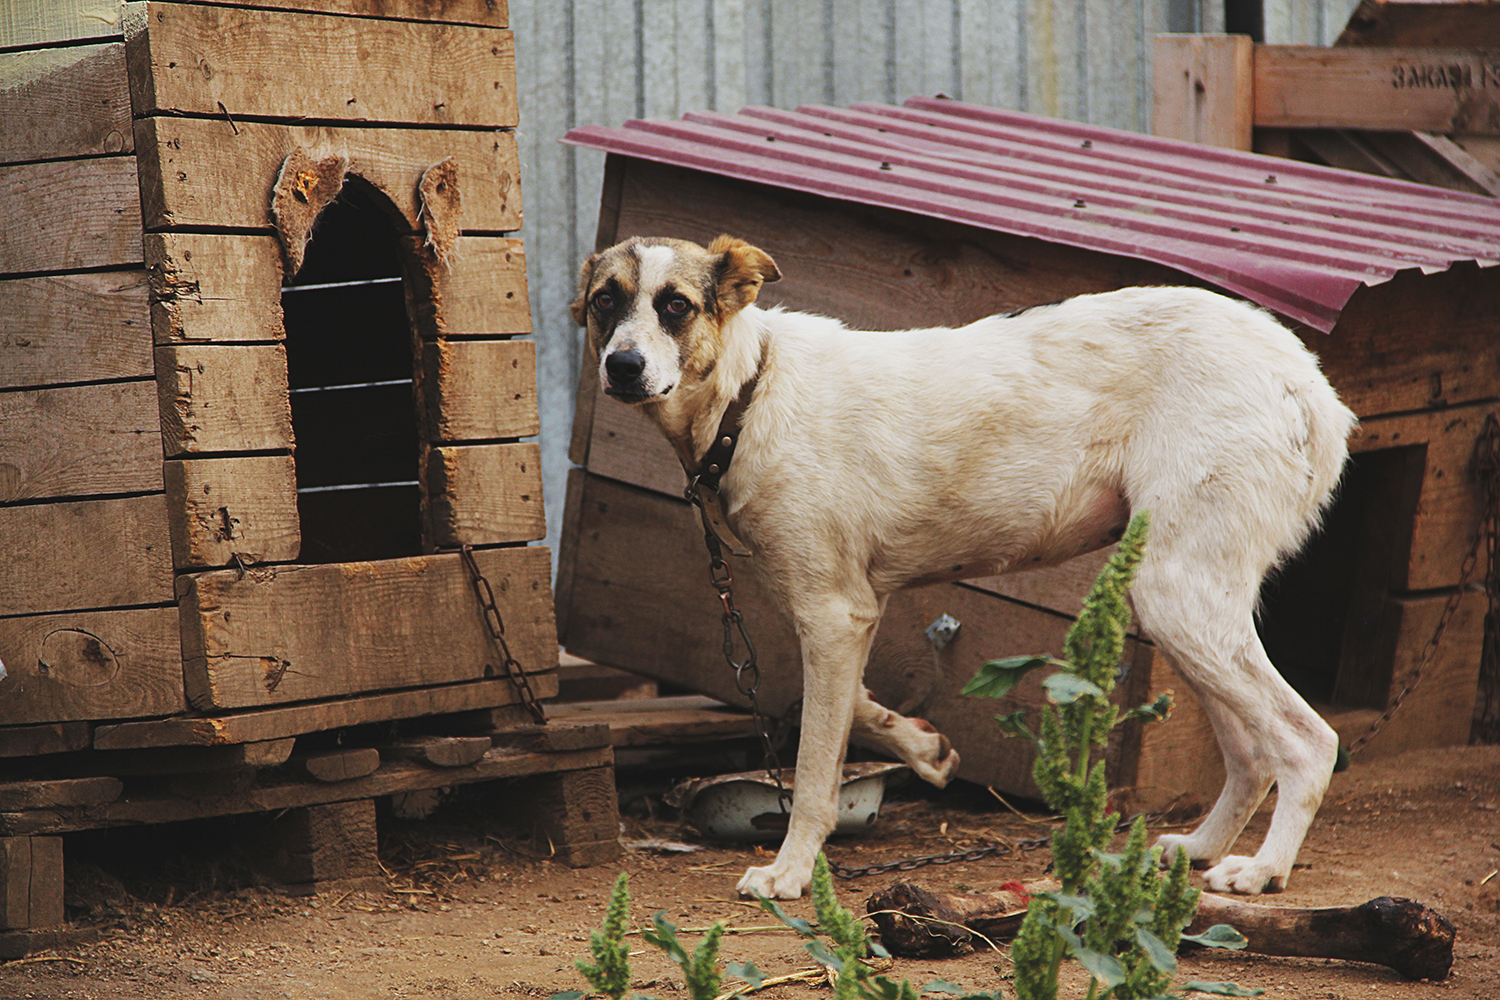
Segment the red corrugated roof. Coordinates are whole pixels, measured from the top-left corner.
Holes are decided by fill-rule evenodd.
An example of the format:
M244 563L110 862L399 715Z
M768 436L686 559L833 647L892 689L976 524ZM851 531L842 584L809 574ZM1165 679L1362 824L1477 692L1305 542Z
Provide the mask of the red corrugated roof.
M623 155L1163 263L1322 330L1331 330L1347 300L1361 284L1375 285L1404 270L1442 271L1459 261L1500 263L1500 200L1280 159L941 99L914 98L899 106L865 103L848 109L807 105L794 112L754 106L734 114L693 112L676 121L633 120L618 128L587 126L570 130L564 141Z

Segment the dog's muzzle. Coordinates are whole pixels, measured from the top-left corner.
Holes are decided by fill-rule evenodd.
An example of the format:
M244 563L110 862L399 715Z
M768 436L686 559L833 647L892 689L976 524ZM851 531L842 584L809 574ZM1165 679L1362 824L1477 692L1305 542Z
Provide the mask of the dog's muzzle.
M626 402L639 402L656 395L646 386L645 376L646 358L638 351L631 348L612 352L605 357L604 364L606 378L605 393Z

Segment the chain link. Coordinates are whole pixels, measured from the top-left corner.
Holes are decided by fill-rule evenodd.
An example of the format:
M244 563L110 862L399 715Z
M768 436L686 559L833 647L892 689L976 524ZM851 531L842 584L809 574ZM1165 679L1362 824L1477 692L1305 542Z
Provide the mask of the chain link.
M492 588L480 570L469 545L462 545L459 550L462 561L467 571L471 588L477 600L494 649L500 656L501 670L509 681L513 689L536 723L545 725L546 715L535 694L521 664L511 654L506 640L504 622L496 604ZM491 672L487 664L487 675Z
M1419 687L1424 671L1435 654L1476 570L1481 549L1485 549L1488 558L1486 590L1489 596L1489 612L1486 617L1486 633L1494 630L1497 595L1497 540L1500 536L1497 507L1500 503L1500 426L1492 413L1487 418L1476 444L1473 471L1480 484L1482 506L1480 523L1474 541L1461 565L1459 583L1447 599L1434 630L1419 654L1415 670L1385 711L1349 747L1349 755L1357 753L1387 725L1405 701ZM1489 656L1482 659L1482 664L1492 663L1494 653L1488 650Z

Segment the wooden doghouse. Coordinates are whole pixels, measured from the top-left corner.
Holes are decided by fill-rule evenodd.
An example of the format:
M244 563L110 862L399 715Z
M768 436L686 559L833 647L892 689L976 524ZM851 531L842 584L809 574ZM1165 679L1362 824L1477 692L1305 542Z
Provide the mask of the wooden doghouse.
M769 250L784 278L762 290L762 301L827 313L869 330L968 322L993 313L1134 284L1189 284L1216 288L1257 301L1293 324L1362 422L1350 445L1355 457L1322 536L1266 588L1262 631L1274 660L1349 741L1363 734L1409 682L1451 596L1457 603L1415 691L1363 753L1468 741L1486 597L1458 589L1482 517L1470 460L1500 387L1500 207L1489 199L1264 157L941 100L912 100L902 107L766 109L573 130L569 141L609 153L598 229L601 246L637 234L706 240L728 231ZM694 511L680 499L683 475L670 450L639 413L599 395L592 365L586 363L578 400L558 589L560 634L568 650L743 704L721 655L720 618ZM1041 702L1038 684L1024 683L1005 705L957 694L986 658L1056 651L1103 552L1049 570L919 589L892 597L865 679L882 703L930 718L963 753L962 776L1012 792L1031 792L1029 741L1000 739L992 716ZM1187 791L1216 793L1223 767L1202 711L1147 642L1127 648L1126 700L1175 687L1180 707L1167 724L1116 731L1113 779L1156 801ZM774 609L751 561L736 565L736 601L745 612L765 675L761 699L779 713L801 695L796 637ZM923 630L945 612L962 623L953 641L937 650ZM1470 584L1486 573L1482 546Z
M490 593L534 696L555 694L557 657L548 550L530 543L544 536L538 430L523 247L517 158L514 47L504 0L272 0L250 6L24 0L0 20L0 183L9 215L0 242L0 661L0 767L29 786L0 786L0 834L22 837L101 825L314 805L505 775L569 774L567 801L608 805L556 834L564 858L606 857L615 837L608 739L538 737L493 642L478 592ZM446 721L434 734L517 725L531 749L481 756L384 744L341 763L311 769L350 782L259 784L223 800L141 800L108 776L82 789L49 779L279 765L303 735L416 718ZM0 911L0 928L30 925L26 916ZM456 547L473 546L474 577Z

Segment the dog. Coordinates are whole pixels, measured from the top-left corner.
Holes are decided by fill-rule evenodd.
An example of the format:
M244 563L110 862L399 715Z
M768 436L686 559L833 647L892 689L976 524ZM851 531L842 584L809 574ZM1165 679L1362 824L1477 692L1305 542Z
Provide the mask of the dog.
M1117 541L1134 511L1150 509L1152 532L1131 597L1137 620L1198 696L1213 726L1228 773L1215 806L1192 834L1159 837L1165 853L1186 851L1213 890L1253 894L1282 889L1332 775L1337 735L1279 675L1259 642L1253 619L1263 578L1314 531L1341 475L1355 421L1300 340L1262 309L1209 291L1182 287L1138 287L1087 295L953 328L861 333L827 317L756 305L761 286L782 276L769 253L725 235L706 247L675 239L634 238L587 258L571 314L585 328L605 393L646 412L691 471L727 431L738 436L727 471L715 463L726 541L744 541L795 626L804 659L804 699L796 794L786 835L773 864L749 869L737 886L742 894L795 899L807 889L816 855L835 823L839 773L851 732L903 759L923 778L941 787L957 770L958 756L930 725L878 706L862 685L862 673L889 594L902 588L1052 565ZM1255 856L1230 855L1229 850L1274 782L1279 792L1270 830ZM739 426L720 427L734 406Z

